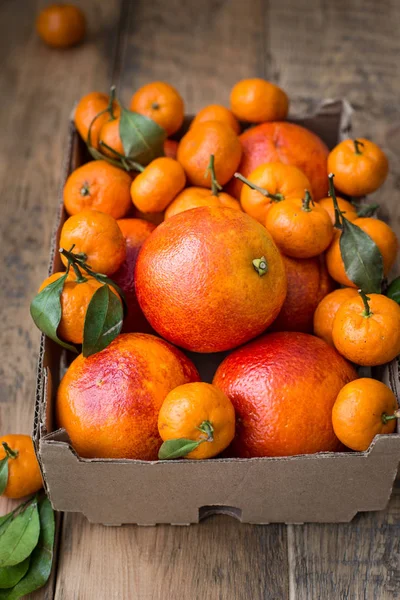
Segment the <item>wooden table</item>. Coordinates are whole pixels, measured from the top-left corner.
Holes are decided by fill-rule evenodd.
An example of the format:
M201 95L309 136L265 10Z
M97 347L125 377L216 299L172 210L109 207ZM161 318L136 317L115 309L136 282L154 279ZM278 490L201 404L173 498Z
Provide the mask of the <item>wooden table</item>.
M399 190L400 186L400 2L385 0L337 0L333 3L310 0L88 0L76 2L86 11L90 32L84 45L64 52L47 49L37 38L33 27L35 15L45 1L3 0L0 4L0 110L1 294L0 432L31 432L35 375L39 335L29 316L29 302L46 273L50 237L57 204L57 195L69 113L75 100L92 89L106 91L115 82L120 97L127 104L133 90L150 80L168 80L182 92L190 113L210 102L227 103L230 86L240 78L261 75L281 85L289 93L295 111L309 110L320 98L344 96L355 106L355 134L369 136L384 147L391 161L391 175L378 197L383 206L381 213L400 232ZM33 598L65 600L214 600L281 600L394 599L400 596L400 493L395 494L384 512L358 515L349 525L261 526L242 525L227 517L212 517L198 526L141 528L131 526L112 528L91 525L80 515L65 514L61 521L57 558L51 582ZM1 515L10 506L3 500L0 507Z

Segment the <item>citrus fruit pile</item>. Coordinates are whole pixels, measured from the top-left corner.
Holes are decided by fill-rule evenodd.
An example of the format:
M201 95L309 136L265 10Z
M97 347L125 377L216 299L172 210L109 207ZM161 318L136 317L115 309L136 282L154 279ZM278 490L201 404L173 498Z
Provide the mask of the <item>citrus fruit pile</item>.
M83 457L124 458L147 460L185 458L288 456L344 449L366 450L376 433L393 432L399 412L391 389L371 378L358 379L357 367L383 365L400 354L400 282L386 283L399 248L394 230L373 215L378 205L367 204L364 197L380 188L388 173L388 160L379 146L364 138L342 140L331 152L316 134L286 120L290 101L282 89L260 78L238 81L231 91L230 108L216 104L205 107L191 120L185 117L184 101L176 89L164 82L149 83L134 93L128 110L116 97L115 87L107 94L92 91L77 103L74 121L92 159L73 171L64 185L65 221L61 230L59 251L66 270L46 278L31 306L33 320L46 335L78 355L71 364L59 386L56 403L57 425L65 428L76 451ZM200 354L221 353L212 383L204 383L187 352Z

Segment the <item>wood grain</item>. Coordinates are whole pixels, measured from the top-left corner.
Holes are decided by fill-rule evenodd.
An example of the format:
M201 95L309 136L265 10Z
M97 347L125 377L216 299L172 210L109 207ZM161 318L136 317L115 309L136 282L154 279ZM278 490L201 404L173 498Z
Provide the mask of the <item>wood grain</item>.
M400 582L400 495L399 491L392 496L388 509L381 512L360 514L349 524L288 526L288 537L290 545L290 586L292 593L291 597L301 600L317 599L322 598L329 600L396 600L399 596Z
M134 90L153 80L167 81L178 88L184 99L187 113L191 113L210 103L215 102L229 106L229 90L238 79L250 76L264 76L266 68L265 37L262 25L265 18L266 3L261 0L246 2L242 0L209 0L201 2L194 0L176 0L147 2L143 0L130 4L129 21L129 34L126 41L121 74L121 92L123 100L128 104Z
M288 596L286 537L282 527L276 526L269 527L241 525L228 517L212 517L198 525L187 527L166 526L148 527L126 526L121 529L90 525L82 516L74 516L74 527L65 528L61 548L56 600L68 600L74 598L81 600L91 600L103 598L118 600L129 598L152 600L210 599L229 600L242 600L267 598L271 600L285 600ZM86 566L80 577L77 566L82 564ZM96 550L88 554L88 547Z

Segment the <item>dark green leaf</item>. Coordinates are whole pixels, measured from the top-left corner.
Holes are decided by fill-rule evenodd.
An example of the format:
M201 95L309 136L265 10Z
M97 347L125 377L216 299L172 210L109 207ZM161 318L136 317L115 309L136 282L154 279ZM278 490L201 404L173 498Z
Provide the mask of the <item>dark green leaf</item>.
M8 479L8 462L9 458L7 454L0 462L0 495L2 495L7 485Z
M197 447L206 440L194 441L190 439L182 438L165 441L162 445L159 450L158 457L161 460L165 460L177 458L186 456L189 453L197 448Z
M54 341L65 348L76 353L77 351L74 346L59 339L57 335L57 329L61 319L62 314L61 307L61 295L67 276L67 273L47 286L40 292L36 296L31 303L30 310L32 318L38 328L46 335Z
M9 521L13 518L14 511L11 512L1 517L0 518L0 536L5 532L8 526Z
M166 131L154 121L138 113L122 108L120 122L120 135L126 157L134 160L144 166L148 164L154 159L164 155L163 145L166 138Z
M30 557L28 556L25 560L13 566L5 567L0 567L0 589L6 589L14 587L22 578L26 573L29 567Z
M120 332L122 328L123 318L123 309L122 304L118 297L111 291L108 285L104 285L98 288L92 297L87 310L85 318L82 350L83 356L87 357L102 350L108 346L111 342Z
M340 240L340 249L346 273L350 280L353 282L366 293L380 293L383 277L383 263L382 256L377 246L370 236L359 227L343 217L343 228Z
M55 531L55 526L54 515L49 499L45 498L39 504L40 534L38 543L31 556L29 569L26 574L17 584L13 589L0 591L0 600L16 600L42 587L47 581L50 575L52 566Z
M38 542L40 525L39 524L39 518L36 499L28 505L26 509L10 521L0 538L0 567L12 566L21 562L29 556Z
M123 305L124 310L124 314L126 313L128 309L127 307L126 298L124 293L120 287L111 279L105 275L104 274L91 272L91 273L95 279L110 286L115 289L121 298Z
M380 205L378 204L369 204L362 205L364 204L358 204L360 205L355 205L357 210L357 213L358 217L372 217L376 212L379 209Z
M396 279L391 282L387 291L387 296L396 302L400 304L400 277L397 277Z

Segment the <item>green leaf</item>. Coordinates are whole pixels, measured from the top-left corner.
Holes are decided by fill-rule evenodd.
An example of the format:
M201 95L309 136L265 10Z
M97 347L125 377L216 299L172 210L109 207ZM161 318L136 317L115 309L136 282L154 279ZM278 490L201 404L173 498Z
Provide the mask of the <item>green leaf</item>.
M1 517L0 518L0 537L5 532L8 526L9 522L13 517L16 510L13 511Z
M128 309L125 295L121 288L111 279L105 275L100 273L95 273L90 270L90 274L98 281L100 282L108 285L115 289L119 295L122 301L124 310L124 314L126 313Z
M1 517L0 518L0 535L2 534L4 527L8 520L9 520L12 518L13 512L11 512Z
M68 273L66 272L63 276L48 285L40 292L36 296L33 300L30 307L30 313L35 324L44 334L63 347L73 352L77 353L76 347L61 340L57 337L57 329L61 319L62 314L61 305L61 295Z
M121 332L123 321L123 309L122 304L118 297L111 291L108 285L104 285L98 288L92 297L87 310L85 318L82 350L84 358L101 351L107 347L111 342Z
M189 453L197 448L205 439L194 441L190 439L183 438L174 439L165 441L162 445L159 450L158 457L161 460L167 460L186 456Z
M31 556L30 561L29 569L26 574L16 585L13 589L0 591L0 600L16 600L42 587L47 581L50 575L52 566L55 530L54 512L48 499L44 498L39 504L40 534L38 543Z
M0 567L12 566L21 562L29 556L38 542L40 525L39 524L39 518L36 499L29 504L25 510L9 521L6 529L0 538Z
M13 566L5 567L0 567L0 589L5 589L14 587L22 578L26 573L29 567L30 557L28 556L25 560Z
M376 212L380 207L380 205L375 203L376 204L368 204L364 205L360 204L359 205L355 204L357 211L358 218L359 217L370 217L374 216Z
M4 492L7 485L8 479L8 463L9 457L7 454L0 462L0 494L1 496ZM1 520L0 523L1 525Z
M399 304L400 304L400 277L398 277L392 281L388 288L387 292L387 296Z
M370 236L359 227L343 217L342 221L343 225L342 233L340 237L340 249L346 273L350 280L354 283L366 293L380 293L383 276L383 263L382 256L379 249Z
M126 157L134 160L142 165L147 165L154 159L164 155L163 145L166 138L166 131L154 121L138 113L122 108L120 120L120 135Z

